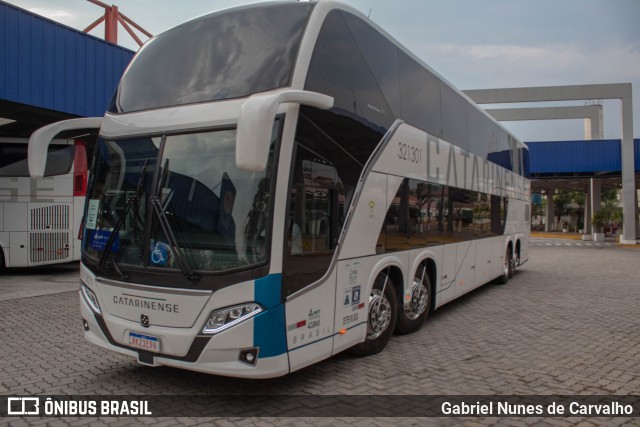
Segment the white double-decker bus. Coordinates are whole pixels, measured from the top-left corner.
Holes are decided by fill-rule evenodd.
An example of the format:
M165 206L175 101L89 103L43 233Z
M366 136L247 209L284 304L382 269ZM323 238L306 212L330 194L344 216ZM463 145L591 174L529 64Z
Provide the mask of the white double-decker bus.
M0 138L0 273L10 267L28 267L80 260L80 224L84 206L87 183L87 150L84 142L80 141L59 139L52 142L48 147L46 154L48 158L47 167L43 172L44 178L40 180L30 179L28 165L28 138Z
M527 149L474 104L357 11L331 1L266 3L231 9L196 18L155 37L140 50L124 74L105 117L61 122L35 132L29 145L32 176L42 176L47 141L61 130L99 126L85 211L81 267L81 310L86 338L93 343L136 358L144 365L164 365L229 376L261 378L284 375L348 349L362 356L382 351L394 333L410 333L420 328L429 312L495 278L506 283L516 266L528 260L530 185L525 177Z

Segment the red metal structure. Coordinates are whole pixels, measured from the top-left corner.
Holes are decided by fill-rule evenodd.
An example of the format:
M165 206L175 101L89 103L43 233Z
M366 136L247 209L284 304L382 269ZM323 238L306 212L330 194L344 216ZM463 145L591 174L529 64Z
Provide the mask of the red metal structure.
M87 33L103 22L105 23L105 34L104 39L110 43L117 44L118 23L120 23L139 46L143 46L143 43L130 26L132 26L145 35L150 38L154 36L125 15L119 12L118 7L114 5L110 6L98 0L86 0L105 9L105 14L82 31Z

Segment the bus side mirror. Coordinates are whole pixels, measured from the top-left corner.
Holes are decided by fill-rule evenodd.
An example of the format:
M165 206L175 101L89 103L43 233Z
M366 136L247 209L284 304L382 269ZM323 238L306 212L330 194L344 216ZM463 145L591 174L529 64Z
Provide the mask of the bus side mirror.
M31 136L29 140L28 151L28 163L30 176L35 179L43 178L45 171L48 151L48 147L52 139L60 133L65 131L87 129L98 129L102 126L103 117L93 117L91 118L80 118L67 120L54 123L43 127L35 131Z
M322 109L332 108L334 100L332 97L314 92L299 90L285 89L266 93L252 95L242 105L238 121L236 140L236 164L239 170L251 172L258 172L263 171L267 163L272 134L273 124L280 105L284 103L296 103Z

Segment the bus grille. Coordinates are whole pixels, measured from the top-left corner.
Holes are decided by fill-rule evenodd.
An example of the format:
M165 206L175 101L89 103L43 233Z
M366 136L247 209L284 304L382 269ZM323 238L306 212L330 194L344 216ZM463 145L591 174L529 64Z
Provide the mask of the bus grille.
M70 254L69 237L69 232L37 232L35 233L30 233L30 246L31 250L30 255L30 262L32 263L56 261L62 261L69 258L72 254Z
M51 206L47 206L31 209L30 216L31 230L69 230L69 205L53 205Z

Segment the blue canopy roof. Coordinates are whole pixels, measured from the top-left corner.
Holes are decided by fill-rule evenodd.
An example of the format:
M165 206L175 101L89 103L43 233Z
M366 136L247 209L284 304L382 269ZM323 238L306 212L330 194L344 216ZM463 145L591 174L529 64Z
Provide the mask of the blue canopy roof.
M576 141L528 142L530 162L531 177L556 176L567 176L605 174L619 174L621 170L621 140L580 140ZM640 140L636 139L634 143L635 147L635 169L636 173L640 172Z
M79 116L103 116L121 75L133 56L134 52L29 12L15 6L0 1L0 73L0 99L31 106L49 109Z

